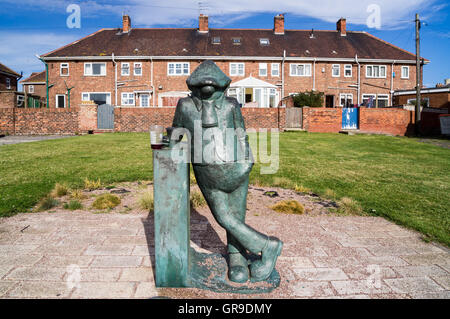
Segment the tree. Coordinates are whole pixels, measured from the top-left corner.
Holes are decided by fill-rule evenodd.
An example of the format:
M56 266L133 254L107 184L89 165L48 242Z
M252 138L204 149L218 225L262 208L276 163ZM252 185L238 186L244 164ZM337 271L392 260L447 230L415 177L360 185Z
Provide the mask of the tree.
M319 92L309 91L310 92L306 92L298 93L294 95L293 96L294 107L302 107L306 106L313 107L322 107L323 105L323 100L324 94L323 92Z

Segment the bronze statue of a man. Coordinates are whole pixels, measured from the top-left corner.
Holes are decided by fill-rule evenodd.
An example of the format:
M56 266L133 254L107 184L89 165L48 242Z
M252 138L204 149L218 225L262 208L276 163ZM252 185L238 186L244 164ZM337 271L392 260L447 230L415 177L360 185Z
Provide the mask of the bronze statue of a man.
M253 165L252 157L239 104L235 98L226 97L225 92L231 81L213 61L206 60L190 75L186 82L192 94L188 97L179 100L173 121L173 128L184 128L189 131L191 138L191 160L196 179L202 193L213 215L219 224L226 229L229 259L228 276L231 281L243 283L249 280L256 281L266 280L272 272L275 266L277 258L281 253L282 243L279 239L262 234L245 224L246 205L249 179L249 174ZM226 132L231 129L237 134L237 144L233 147L225 147ZM262 255L249 265L247 251ZM194 138L195 130L200 130L203 136L211 137L199 141ZM207 160L203 157L207 153L213 155L214 160ZM239 159L235 154L243 154L246 160Z

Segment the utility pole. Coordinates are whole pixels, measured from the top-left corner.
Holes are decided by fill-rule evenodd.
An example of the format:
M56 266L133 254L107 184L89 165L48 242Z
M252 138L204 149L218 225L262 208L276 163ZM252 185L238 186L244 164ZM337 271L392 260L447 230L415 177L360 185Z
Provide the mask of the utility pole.
M415 131L416 135L420 134L421 106L421 76L420 53L420 28L421 24L418 13L416 13L415 25L416 29L416 95L415 118Z

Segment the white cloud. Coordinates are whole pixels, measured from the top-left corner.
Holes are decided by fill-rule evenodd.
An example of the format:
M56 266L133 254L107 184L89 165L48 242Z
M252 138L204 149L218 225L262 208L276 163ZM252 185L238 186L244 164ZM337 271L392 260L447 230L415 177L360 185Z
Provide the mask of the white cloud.
M53 33L37 32L8 32L0 31L0 42L8 45L0 45L0 61L7 66L19 73L23 70L24 76L28 76L32 72L42 71L44 67L43 63L35 57L35 53L39 55L53 50L82 37L78 35L61 35Z

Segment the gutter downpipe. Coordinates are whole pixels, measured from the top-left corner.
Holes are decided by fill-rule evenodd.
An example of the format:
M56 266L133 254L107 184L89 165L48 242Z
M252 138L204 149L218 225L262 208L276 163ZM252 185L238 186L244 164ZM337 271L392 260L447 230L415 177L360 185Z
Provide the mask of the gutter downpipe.
M392 63L391 70L391 77L390 94L390 103L392 107L393 105L393 89L394 73L394 69L395 59Z
M282 94L281 98L282 100L285 96L284 90L285 78L285 74L284 76L285 71L284 69L286 54L286 50L283 50L282 68L282 89L281 96Z
M315 75L316 71L315 73L316 67L316 58L314 58L313 67L313 86L312 90L314 91L316 90L315 83Z
M46 100L47 108L49 108L49 92L48 75L48 65L44 60L44 59L37 55L36 56L40 61L44 63L46 72Z
M118 102L117 104L117 64L114 58L114 53L112 53L112 62L114 63L115 71L115 89L114 87L115 95L115 105L117 106Z
M357 91L358 97L357 99L358 103L358 107L360 104L360 92L361 94L360 90L361 92L360 85L360 64L358 60L357 53L355 56L355 62L357 63L358 67L358 80Z
M153 57L150 57L151 65L151 85L150 83L152 90L152 106L154 109L155 105L156 94L153 82Z

